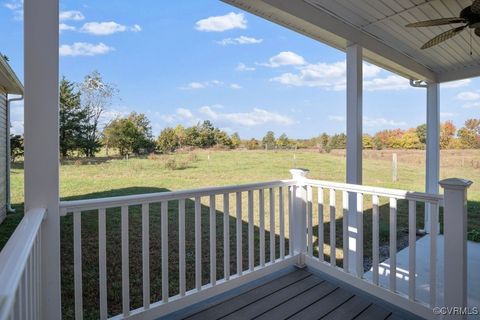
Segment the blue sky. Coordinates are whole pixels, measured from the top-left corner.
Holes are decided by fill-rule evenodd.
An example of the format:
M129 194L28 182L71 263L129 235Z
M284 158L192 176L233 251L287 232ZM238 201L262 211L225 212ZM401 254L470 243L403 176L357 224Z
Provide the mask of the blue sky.
M268 129L295 138L307 138L323 133L345 132L345 54L339 51L216 0L140 1L114 1L69 0L61 2L61 35L60 62L61 74L74 81L81 81L84 76L95 69L101 72L107 82L114 83L120 92L105 116L104 123L113 117L135 111L145 113L151 120L154 133L158 134L162 128L179 124L190 125L207 118L229 132L239 132L242 138L262 137ZM409 128L425 122L425 90L410 88L407 80L366 63L364 70L364 131L370 134L382 129ZM480 100L479 79L475 79L443 85L441 93L442 120L452 120L458 127L468 118L480 116ZM3 31L0 51L9 56L11 65L22 79L23 75L21 0L0 0L0 27ZM13 131L21 133L23 129L22 103L14 105L12 112Z

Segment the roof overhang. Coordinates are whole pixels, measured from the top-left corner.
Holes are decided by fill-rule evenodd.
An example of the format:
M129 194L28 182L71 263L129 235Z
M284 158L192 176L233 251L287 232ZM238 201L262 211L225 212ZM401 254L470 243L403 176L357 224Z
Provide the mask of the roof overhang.
M4 88L5 92L9 94L14 94L23 95L24 89L22 84L5 59L0 54L0 87Z
M403 15L410 14L409 9L398 10L398 12L392 11L374 21L366 21L368 14L359 10L360 6L366 5L367 1L347 0L336 1L330 0L221 0L253 14L259 16L333 47L345 51L349 43L355 43L363 47L364 60L412 80L424 80L430 82L445 82L480 76L480 65L472 56L456 57L456 65L441 65L442 60L438 60L435 50L448 50L440 45L428 52L419 49L418 44L422 39L409 39L408 30L401 35L397 33L385 31L385 25L396 23L395 28L404 28L405 24ZM417 5L410 8L417 10L419 6L423 6L423 12L427 12L427 6L432 6L432 10L437 10L431 4L439 0L419 0ZM370 5L377 3L380 9L386 0L369 0ZM458 1L465 2L464 0L448 0L455 2L459 6ZM427 38L432 36L429 34L421 35ZM426 13L427 17L435 17L432 12L430 16ZM435 32L445 30L439 27L434 27L440 29Z

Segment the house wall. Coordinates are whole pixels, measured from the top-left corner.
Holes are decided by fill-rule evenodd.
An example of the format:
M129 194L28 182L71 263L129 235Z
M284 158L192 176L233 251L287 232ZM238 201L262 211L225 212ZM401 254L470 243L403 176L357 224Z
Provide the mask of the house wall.
M6 127L7 123L6 119L7 95L4 89L0 86L0 224L5 219L6 215L6 203L7 199L6 194L6 163L7 159L6 154Z

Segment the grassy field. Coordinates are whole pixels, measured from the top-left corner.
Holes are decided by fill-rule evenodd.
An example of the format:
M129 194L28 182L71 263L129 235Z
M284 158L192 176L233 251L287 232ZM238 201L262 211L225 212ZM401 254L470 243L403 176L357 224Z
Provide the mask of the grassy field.
M68 161L61 165L61 198L67 200L93 198L162 191L247 183L291 178L288 170L294 167L309 168L311 178L344 182L345 178L345 157L343 151L335 151L330 154L322 154L312 151L297 152L287 151L272 152L256 151L198 151L190 153L125 160L101 158L87 161ZM398 182L392 182L391 165L392 151L364 151L364 184L418 191L424 190L424 151L395 151L398 155ZM475 182L469 191L469 227L470 237L480 241L480 234L480 150L470 151L442 151L441 178L458 177L470 179ZM82 239L84 294L85 318L98 318L98 225L95 211L82 215ZM109 210L107 224L108 295L109 315L121 313L120 231L120 219L119 210ZM71 216L62 218L62 295L64 318L73 318L73 256L72 252L73 228ZM140 207L130 207L130 263L132 307L138 307L142 304L141 283L141 220ZM161 278L160 221L158 204L150 207L151 241L151 278L152 302L161 298ZM9 216L0 227L0 249L6 241L23 214L23 168L17 164L12 172L12 199L18 213ZM169 227L170 293L175 295L177 288L177 210L176 203L170 203L169 208ZM205 283L209 281L208 224L208 199L202 199L203 261L203 277ZM365 198L365 242L364 247L366 266L371 258L371 201ZM407 234L406 203L399 202L398 229L399 249L405 245L403 240ZM223 223L221 210L217 212L218 279L223 276L222 252ZM383 245L388 241L389 228L387 199L382 199L380 226L380 238ZM193 252L193 203L187 202L186 226L187 230L187 252ZM342 264L342 212L337 212L336 222L337 236L337 263ZM193 271L194 256L190 253L187 257L187 288L193 288ZM325 237L327 244L323 251L328 252L329 220L328 211L325 211ZM232 242L231 270L236 273L235 248ZM243 234L246 241L247 221L245 209ZM230 222L232 240L235 236L233 215ZM266 238L266 256L270 257L268 232ZM232 196L230 214L234 214L235 203ZM256 249L259 242L259 231L255 229ZM418 214L418 227L422 227L423 216ZM258 227L258 208L257 204L254 219ZM383 248L384 258L388 257L388 248ZM279 240L276 235L276 248L278 257ZM341 206L341 198L338 194L336 200ZM222 208L219 197L216 208ZM269 228L268 213L265 227ZM314 205L314 218L318 214ZM264 202L268 205L268 193ZM258 251L254 255L258 263ZM246 267L246 258L242 263Z

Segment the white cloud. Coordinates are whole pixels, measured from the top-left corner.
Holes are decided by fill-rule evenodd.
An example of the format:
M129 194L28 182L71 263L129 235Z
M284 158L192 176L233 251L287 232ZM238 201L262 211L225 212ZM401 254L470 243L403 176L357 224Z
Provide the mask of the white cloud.
M343 122L345 121L345 117L342 116L330 115L329 114L328 119L332 121Z
M4 7L10 10L13 14L14 20L20 21L23 20L23 0L11 0L11 1L4 3Z
M253 126L262 125L269 123L281 125L290 125L294 123L294 120L287 116L265 110L264 109L256 108L249 112L237 113L224 113L216 111L215 108L209 106L205 106L200 108L200 112L208 117L212 120L217 120L249 127Z
M319 87L336 91L345 90L346 86L346 61L338 61L340 62L309 64L298 67L296 73L290 72L281 74L280 76L270 79L270 81L278 82L285 85L303 87ZM393 90L401 90L410 88L408 80L396 75L391 75L384 77L378 77L383 69L371 64L364 63L363 66L364 89L368 91Z
M251 37L243 36L239 36L241 37L233 38L226 38L220 41L217 41L216 43L223 46L234 45L244 45L255 44L259 44L263 42L263 39L258 39Z
M134 26L130 27L111 21L109 22L89 22L84 24L80 30L82 32L94 35L101 36L109 35L120 32L130 31L134 32L138 32L142 30L140 26L136 24Z
M403 127L407 126L407 123L402 121L398 121L382 118L375 118L363 117L363 123L365 127Z
M10 119L11 125L11 133L14 134L18 134L23 135L24 131L24 101L16 101L11 103L11 110Z
M209 32L221 32L234 29L247 29L247 21L243 13L237 13L231 12L227 14L222 16L214 16L203 19L196 22L196 30L200 31Z
M75 21L81 21L85 19L85 17L82 12L74 10L69 10L71 11L61 11L59 15L59 19L62 21L72 20Z
M71 45L60 45L59 52L60 56L92 56L106 54L116 49L110 47L102 43L95 44L82 42L76 42Z
M75 27L64 23L60 23L59 26L59 30L60 32L65 31L75 31L76 29Z
M475 109L480 108L480 101L474 101L476 102L472 102L466 103L464 106L463 104L463 108L468 109Z
M243 63L239 63L236 68L236 70L241 72L250 71L255 71L256 69L255 67L251 67L247 66Z
M447 88L445 89L453 88L457 88L467 86L471 83L471 79L464 79L460 80L444 83L441 84L441 88Z
M161 114L157 114L160 118L162 120L165 122L173 124L174 123L178 123L187 121L188 124L192 124L192 125L196 123L201 120L194 117L193 113L188 109L184 108L177 108L174 114L166 114L168 115Z
M289 66L291 65L296 66L303 65L306 63L305 59L301 56L293 52L289 51L284 51L277 54L277 55L270 58L268 63L263 63L259 65L261 65L273 68L275 68L283 66Z
M410 88L409 80L399 76L395 75L391 75L384 78L375 78L371 80L364 81L364 86L365 90L372 91L395 90L402 90Z
M193 118L193 115L191 111L187 109L183 108L179 108L176 110L176 114L180 117L185 119L189 119Z
M211 81L196 82L192 82L185 86L179 88L185 90L193 90L204 89L208 87L217 86L219 86L225 84L221 81L217 80L209 80Z
M475 101L480 99L480 93L478 92L469 91L467 92L462 92L456 95L456 99L462 101Z
M241 89L242 87L238 84L234 83L230 85L230 88L235 89Z

